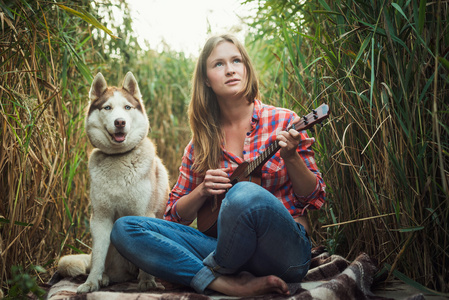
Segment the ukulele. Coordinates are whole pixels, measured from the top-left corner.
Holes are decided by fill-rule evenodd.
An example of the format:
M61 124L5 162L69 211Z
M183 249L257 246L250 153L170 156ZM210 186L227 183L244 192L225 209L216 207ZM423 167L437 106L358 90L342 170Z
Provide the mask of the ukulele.
M233 185L240 181L250 181L260 185L261 179L259 175L263 165L281 148L276 140L267 147L257 158L252 161L246 161L238 166L230 177L230 183ZM197 226L200 231L205 234L213 237L217 237L217 220L222 201L226 193L209 197L198 211L197 216ZM308 129L320 122L329 117L329 108L327 104L323 104L288 127L287 130L293 129L300 131Z

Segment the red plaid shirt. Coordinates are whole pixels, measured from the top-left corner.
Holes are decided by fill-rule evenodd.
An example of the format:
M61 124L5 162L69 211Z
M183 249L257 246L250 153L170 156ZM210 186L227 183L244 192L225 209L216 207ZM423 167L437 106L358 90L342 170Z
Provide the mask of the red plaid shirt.
M261 185L281 201L293 217L300 216L306 214L306 209L319 209L325 203L325 184L317 167L311 147L316 139L308 137L306 131L301 131L301 142L297 150L309 169L315 174L317 179L315 190L308 196L299 196L294 193L292 184L287 173L287 169L279 151L263 166ZM230 168L229 177L242 161L252 161L272 143L276 140L276 135L280 130L285 130L297 115L289 110L263 104L260 100L255 100L251 126L244 143L243 159L223 149L223 159L221 163L221 168ZM171 191L165 214L163 219L186 224L191 224L191 220L184 220L176 213L176 203L179 198L191 192L203 181L204 177L191 170L194 160L194 148L192 140L185 149L180 168L180 174L176 184Z

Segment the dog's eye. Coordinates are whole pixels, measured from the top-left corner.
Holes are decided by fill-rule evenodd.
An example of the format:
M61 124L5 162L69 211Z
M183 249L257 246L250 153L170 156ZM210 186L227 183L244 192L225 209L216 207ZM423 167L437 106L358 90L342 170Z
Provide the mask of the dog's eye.
M131 106L127 105L125 107L126 110L130 110L131 108Z
M113 108L110 106L105 106L104 109L106 110L110 110Z

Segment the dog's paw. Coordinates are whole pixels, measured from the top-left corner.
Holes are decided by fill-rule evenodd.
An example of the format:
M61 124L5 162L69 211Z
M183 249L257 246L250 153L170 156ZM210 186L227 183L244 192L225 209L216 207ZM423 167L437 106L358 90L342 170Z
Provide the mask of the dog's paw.
M109 279L108 274L107 276L104 272L103 274L102 277L100 284L103 287L105 287L109 285Z
M94 282L88 281L87 280L84 284L80 285L77 289L77 293L84 293L93 292L99 290L99 284Z
M153 289L165 289L162 285L158 285L155 280L154 278L147 278L143 280L139 280L138 287L140 291L145 291Z

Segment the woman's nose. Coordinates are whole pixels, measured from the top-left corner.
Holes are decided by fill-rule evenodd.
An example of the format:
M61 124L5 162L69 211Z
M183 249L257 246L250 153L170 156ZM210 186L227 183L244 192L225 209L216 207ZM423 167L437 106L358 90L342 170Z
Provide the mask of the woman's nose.
M226 74L229 75L234 75L235 73L235 72L231 66L229 66L228 65Z

